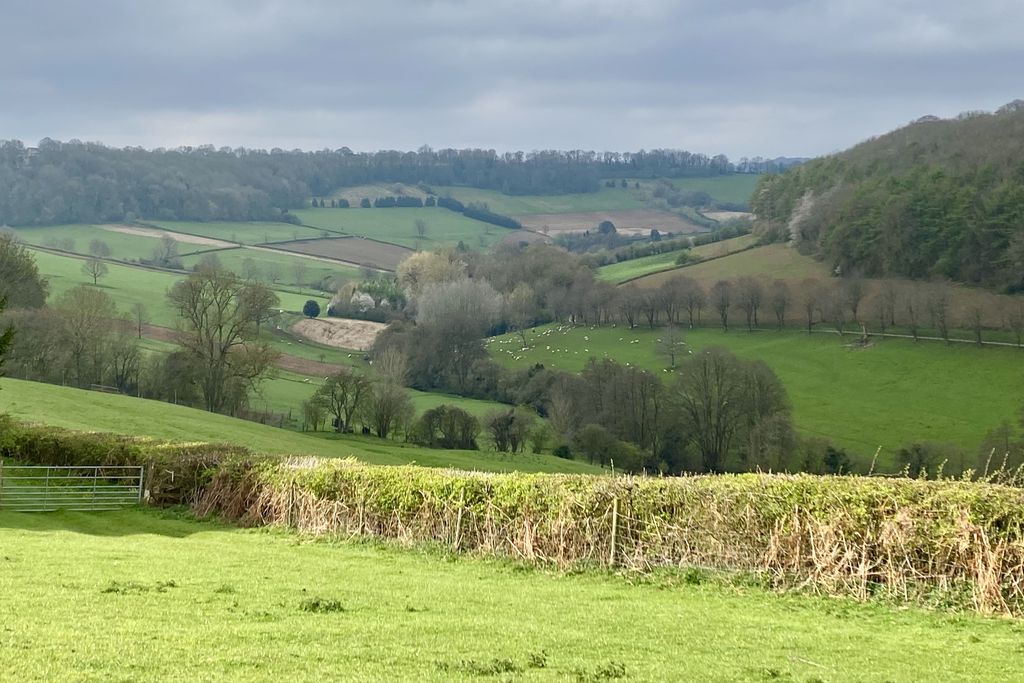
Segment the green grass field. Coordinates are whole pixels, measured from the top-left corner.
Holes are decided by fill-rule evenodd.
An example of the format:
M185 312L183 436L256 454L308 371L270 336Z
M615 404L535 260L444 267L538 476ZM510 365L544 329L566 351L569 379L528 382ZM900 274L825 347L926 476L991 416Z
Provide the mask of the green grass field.
M596 271L597 278L617 284L629 280L671 269L676 268L676 260L684 250L679 250L633 259L600 267Z
M315 229L324 228L353 235L362 236L415 249L431 249L438 246L453 246L462 241L467 247L477 249L491 247L510 231L504 228L467 218L460 214L438 207L423 208L347 209L306 209L293 212L307 225ZM427 226L424 238L419 238L415 224L415 220L423 220Z
M278 284L290 287L308 287L310 283L320 282L331 278L341 282L361 278L358 269L341 263L335 264L283 252L241 247L213 251L185 256L182 261L185 268L192 268L204 258L214 254L224 267L238 274L245 274L247 261L251 260L256 269L258 279L270 283L273 272L278 275ZM300 275L303 282L298 282Z
M216 222L149 221L145 225L152 225L171 232L176 232L249 245L300 239L313 239L321 236L321 231L287 223L265 222ZM182 248L183 252L190 250Z
M846 347L856 336L767 331L696 329L683 334L693 352L713 346L728 348L739 356L764 360L781 378L792 402L795 424L803 434L826 437L868 460L879 445L884 449L879 464L891 464L893 451L914 441L948 442L967 450L967 466L975 466L974 453L986 433L1004 420L1014 422L1024 400L1024 353L1017 349L922 343L894 339L878 340L869 348ZM664 330L613 328L560 328L548 326L530 332L530 350L522 351L517 336L496 337L489 345L494 358L510 366L523 367L537 363L568 371L580 371L589 357L606 358L663 372L668 363L656 354L656 342Z
M89 255L90 242L97 239L106 243L111 251L110 258L122 261L133 261L152 258L154 250L160 246L160 238L154 237L125 234L93 225L60 225L43 227L28 227L11 229L26 245L55 247L55 241L72 240L73 248L67 250L84 255ZM191 245L180 245L182 251L189 251Z
M178 317L168 304L166 293L173 284L184 277L173 273L110 263L108 267L108 274L100 279L98 287L110 295L122 312L128 312L133 304L141 303L145 306L152 324L172 327ZM49 280L51 301L65 291L81 284L92 285L92 278L81 271L83 261L77 258L33 250L39 272ZM300 312L305 301L311 298L317 300L324 309L330 300L321 295L306 294L277 290L282 310Z
M569 575L523 568L510 562L403 549L384 544L314 541L279 531L237 529L152 509L105 513L0 514L0 645L0 679L22 683L62 680L93 682L148 680L259 681L607 681L753 681L932 682L937 680L991 682L1015 680L1024 664L1019 622L968 615L948 615L797 595L772 594L756 588L731 588L715 582L693 585L666 577L645 582L594 572Z
M635 285L657 287L677 273L682 273L709 286L719 279L729 279L748 275L763 278L775 278L792 281L815 277L825 278L829 275L827 266L783 244L771 244L686 267L680 270L664 271L635 280ZM721 248L721 243L706 246Z
M674 251L625 261L600 267L597 271L597 278L615 283L620 283L653 274L676 269L676 259L682 251ZM705 259L718 257L745 249L755 243L757 238L751 234L698 246L689 250L690 254Z
M102 431L176 441L226 442L244 445L258 452L283 455L307 455L323 457L354 457L370 463L385 465L415 463L426 466L497 471L560 472L593 473L601 470L588 464L545 455L427 449L369 437L323 433L300 433L161 402L4 378L0 382L0 412L22 421L35 422L81 431Z

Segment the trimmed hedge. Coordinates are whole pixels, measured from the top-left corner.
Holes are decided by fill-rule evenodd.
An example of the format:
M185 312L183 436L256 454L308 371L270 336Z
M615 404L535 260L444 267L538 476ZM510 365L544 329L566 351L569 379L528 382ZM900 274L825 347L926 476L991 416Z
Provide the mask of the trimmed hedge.
M1024 614L1024 490L997 485L958 481L755 474L658 478L539 474L481 474L406 466L378 468L349 461L270 463L244 470L227 467L200 502L204 512L218 512L250 524L287 524L311 533L381 536L411 542L440 542L455 549L503 555L565 567L580 564L612 565L643 572L659 567L699 567L757 573L777 588L810 587L820 592L866 599L873 596L940 606L967 607L985 612Z
M387 467L312 458L286 460L254 454L245 448L222 444L170 443L106 434L79 433L0 421L0 454L25 463L64 465L146 465L151 504L190 504L199 515L216 514L244 524L284 524L310 533L381 536L409 543L438 542L457 550L509 556L540 564L613 566L641 572L661 567L698 567L756 573L777 588L801 587L864 599L877 595L903 602L1024 615L1024 490L990 483L875 478L753 474L659 478L540 474L485 474L409 466Z

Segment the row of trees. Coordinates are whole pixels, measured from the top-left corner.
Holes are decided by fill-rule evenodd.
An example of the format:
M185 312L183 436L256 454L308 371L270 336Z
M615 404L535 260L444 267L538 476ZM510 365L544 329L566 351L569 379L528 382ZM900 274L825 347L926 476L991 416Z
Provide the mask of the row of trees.
M171 149L112 148L96 143L46 139L33 149L16 140L0 142L0 223L14 225L110 222L144 218L162 220L295 220L287 210L307 206L309 196L324 197L339 187L386 182L466 186L493 189L510 194L553 194L598 191L601 177L712 176L735 171L726 157L670 150L656 150L622 154L575 151L546 151L499 154L493 150L472 149L435 151L426 146L415 152L385 151L358 154L346 148L313 152L218 148L206 146Z

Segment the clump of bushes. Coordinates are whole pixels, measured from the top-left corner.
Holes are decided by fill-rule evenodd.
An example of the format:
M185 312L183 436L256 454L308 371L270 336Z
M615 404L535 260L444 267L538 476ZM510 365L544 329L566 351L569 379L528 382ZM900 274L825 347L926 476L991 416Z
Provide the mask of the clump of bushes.
M479 420L464 410L452 405L444 404L424 412L411 431L411 439L414 443L432 448L475 450L479 448L477 441L481 428Z

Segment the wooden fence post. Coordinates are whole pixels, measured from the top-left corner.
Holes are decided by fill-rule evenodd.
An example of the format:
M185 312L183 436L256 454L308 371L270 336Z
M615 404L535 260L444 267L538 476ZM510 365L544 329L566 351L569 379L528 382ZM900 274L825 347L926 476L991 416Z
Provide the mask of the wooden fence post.
M459 507L457 513L454 541L454 548L457 552L460 546L462 521L465 505L465 489L463 488L460 493Z
M294 517L295 495L295 482L293 478L290 484L289 489L288 503L287 524L289 528L294 528Z
M608 562L610 566L614 566L616 557L617 528L618 524L618 496L613 497L612 514L612 523L610 549Z

